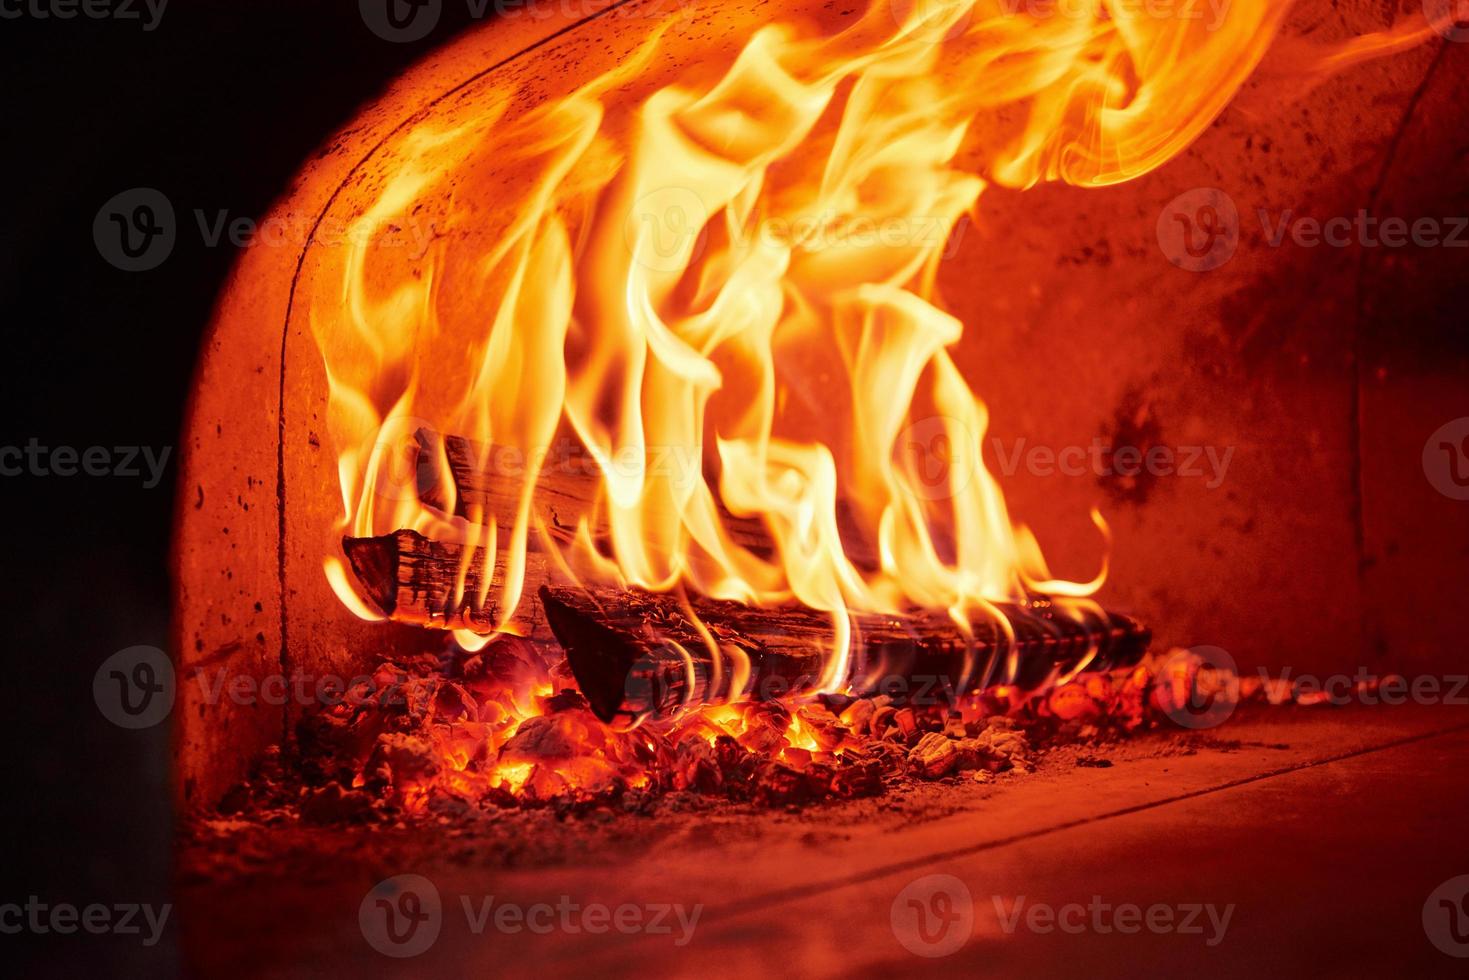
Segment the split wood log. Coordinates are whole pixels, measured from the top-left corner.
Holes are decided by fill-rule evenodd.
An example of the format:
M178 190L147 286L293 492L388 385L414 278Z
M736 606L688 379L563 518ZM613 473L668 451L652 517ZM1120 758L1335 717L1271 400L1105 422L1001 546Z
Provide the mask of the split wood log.
M420 501L449 513L449 489L442 478L440 459L446 460L454 491L453 514L481 524L493 517L501 531L514 526L527 476L533 467L537 472L531 510L554 535L568 541L582 516L590 516L593 538L604 542L609 534L606 507L594 508L603 475L596 461L573 436L559 435L537 465L519 448L485 444L455 435L444 436L424 427L414 434L420 451L416 469ZM774 541L760 517L735 516L716 499L719 517L732 542L767 560L775 553ZM646 464L651 474L665 475L685 486L699 476L702 461L689 459L683 450L649 450ZM877 567L871 549L858 533L845 505L838 504L838 519L847 553L855 565L864 569ZM540 551L541 542L532 529L527 546Z
M681 705L721 700L739 695L765 699L816 689L827 665L834 629L829 615L800 606L765 608L703 598L685 599L674 594L545 585L539 593L548 624L565 651L572 671L593 712L605 721L627 722L666 715ZM1048 600L1038 597L1026 606L1000 606L1016 634L1012 645L996 623L976 622L967 636L945 612L918 611L901 616L859 615L853 617L852 658L847 680L856 691L888 693L900 698L948 700L1002 682L1033 690L1056 671L1073 671L1086 657L1088 670L1136 664L1148 647L1151 632L1134 619L1112 612L1080 623L1063 615ZM716 658L690 612L701 622L724 655ZM1006 677L1013 661L1016 675Z
M797 606L770 608L696 597L688 605L725 655L716 659L680 596L631 590L575 588L553 583L546 555L526 555L525 584L516 621L533 624L544 617L566 654L579 686L599 718L624 721L665 714L684 703L718 700L740 692L767 699L814 688L825 671L834 628L827 614ZM1005 679L1013 660L1015 686L1032 690L1056 670L1070 671L1095 649L1087 666L1102 669L1135 663L1147 649L1150 632L1134 619L1114 613L1093 622L1076 623L1039 598L1026 607L1002 606L1016 636L1012 645L995 623L976 623L968 636L943 612L918 611L902 616L854 616L850 682L855 690L947 699ZM365 595L391 620L427 627L489 633L498 622L505 571L503 555L497 557L493 582L481 597L484 549L467 556L465 545L432 541L409 529L386 536L343 539L344 553Z
M492 632L499 621L501 596L507 578L504 551L495 557L493 581L484 589L485 548L475 548L471 556L463 544L436 542L407 529L377 537L343 539L343 550L360 587L383 614L393 621L440 629L467 629L481 634ZM515 617L524 623L540 619L537 587L547 581L548 561L544 554L526 554L523 597Z
M419 496L424 504L480 524L493 518L501 529L513 528L532 461L518 448L479 443L456 435L445 436L424 427L414 434L419 450L417 471ZM542 462L536 481L533 516L540 517L548 527L569 537L582 514L591 510L599 483L594 460L571 441L561 437ZM453 488L445 485L439 459L446 461ZM540 543L533 532L528 538L528 547L539 548Z

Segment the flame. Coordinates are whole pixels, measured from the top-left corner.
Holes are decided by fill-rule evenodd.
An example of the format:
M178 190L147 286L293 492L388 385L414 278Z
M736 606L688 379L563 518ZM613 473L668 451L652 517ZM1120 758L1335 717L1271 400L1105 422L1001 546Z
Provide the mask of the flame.
M403 528L485 549L476 606L495 602L497 631L514 631L532 548L582 579L770 604L795 601L832 615L834 639L822 687L834 691L847 679L853 644L848 613L946 608L960 625L998 616L993 604L1044 591L1079 614L1107 571L1084 583L1053 579L1032 534L1014 525L981 450L989 416L949 354L966 327L945 308L936 277L952 236L992 184L1021 189L1048 180L1095 187L1135 178L1178 154L1215 118L1261 60L1290 7L1274 0L1238 0L1220 12L1196 0L1166 7L1118 1L1019 4L1013 0L877 0L839 32L822 32L792 12L755 32L731 61L696 58L669 79L670 41L662 28L631 58L570 94L506 121L510 93L488 114L450 128L419 122L351 232L342 275L310 310L330 385L329 430L338 458L344 513L337 535L372 536ZM458 512L446 458L418 459L413 435L422 427L513 450L525 465L512 483L513 513ZM532 509L538 480L569 432L596 463L599 494L572 523L551 528ZM1350 43L1322 60L1326 70L1418 41L1430 28L1417 24ZM404 225L432 218L436 235L423 255L385 247ZM375 614L353 594L334 547L325 564L332 587L354 613ZM770 545L759 549L733 533L733 521L756 518ZM518 790L533 774L514 765L497 776ZM432 505L419 497L425 471L441 492Z

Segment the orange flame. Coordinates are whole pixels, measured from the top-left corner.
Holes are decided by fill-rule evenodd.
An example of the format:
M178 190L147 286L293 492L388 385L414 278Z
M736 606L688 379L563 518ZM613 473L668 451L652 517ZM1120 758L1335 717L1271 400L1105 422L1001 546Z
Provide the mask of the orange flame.
M1099 186L1136 177L1176 155L1213 120L1260 61L1289 8L1273 0L1239 0L1220 10L1189 0L1167 8L1118 0L1020 4L1015 0L878 0L839 33L820 33L792 14L755 32L731 63L705 58L669 80L663 29L631 59L574 92L506 122L509 92L493 115L450 129L419 123L355 231L339 292L311 312L330 383L329 429L338 454L346 533L363 537L404 528L486 549L477 604L496 603L499 629L514 631L528 548L539 547L583 579L765 603L795 601L832 614L835 636L823 687L840 688L849 671L849 612L945 607L962 626L1035 589L1077 605L1103 583L1053 580L1029 531L1012 526L1001 491L980 457L988 414L949 355L965 326L945 310L935 279L950 238L990 184L1022 188L1047 180ZM412 436L420 426L515 450L525 462L513 517L456 509L446 460L433 459L442 493L433 507L418 498ZM571 431L597 464L600 492L568 541L538 523L531 501L556 439ZM432 215L437 234L426 255L372 247L401 225ZM1418 40L1423 25L1352 43L1332 66ZM370 617L332 553L327 575L347 606ZM731 532L734 519L762 521L771 547L757 550ZM500 774L512 786L527 776L517 768Z

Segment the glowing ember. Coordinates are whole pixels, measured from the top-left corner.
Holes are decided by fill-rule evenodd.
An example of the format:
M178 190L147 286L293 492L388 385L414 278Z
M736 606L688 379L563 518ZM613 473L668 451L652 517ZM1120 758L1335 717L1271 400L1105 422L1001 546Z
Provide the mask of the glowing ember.
M1038 747L1057 739L1095 744L1144 727L1173 727L1169 709L1179 683L1195 684L1200 666L1184 650L1109 674L1090 674L1029 697L1003 687L948 705L906 705L886 699L812 698L807 700L699 706L633 730L614 730L592 717L579 693L565 688L554 695L533 645L504 636L476 654L451 653L444 662L423 661L408 668L385 664L337 706L302 721L298 735L305 771L320 788L289 793L273 802L299 803L307 813L329 799L331 813L385 816L551 803L607 803L638 807L674 791L770 805L875 795L906 779L988 779L997 772L1028 771Z

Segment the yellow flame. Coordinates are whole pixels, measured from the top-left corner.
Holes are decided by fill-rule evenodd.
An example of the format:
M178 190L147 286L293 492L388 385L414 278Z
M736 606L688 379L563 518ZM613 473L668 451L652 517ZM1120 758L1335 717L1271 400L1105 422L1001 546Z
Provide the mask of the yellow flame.
M965 326L946 310L934 283L952 231L991 185L1023 188L1046 180L1098 186L1134 178L1173 157L1213 120L1260 61L1290 6L1277 0L1148 4L1116 0L877 0L840 32L820 33L794 14L757 30L730 63L700 60L668 82L663 31L613 71L508 123L495 114L447 130L420 122L355 227L339 288L311 308L330 383L329 430L338 455L345 514L339 533L365 536L413 527L431 538L484 548L475 605L497 602L500 629L513 629L532 547L581 580L696 592L753 603L799 602L832 615L835 637L823 687L841 687L851 662L850 612L946 608L962 626L1035 589L1059 596L1056 606L1081 617L1107 571L1082 584L1052 578L1029 531L1015 528L980 451L989 417L949 354ZM420 499L413 434L421 427L515 450L526 465L507 484L508 513L458 512L447 461L427 460L440 491L434 507ZM595 461L598 491L584 513L558 516L554 535L534 508L538 482L568 432ZM1355 42L1320 61L1329 68L1417 41L1429 28L1417 24ZM433 217L436 235L423 255L375 247L402 224ZM326 565L334 590L360 615L369 615L333 556ZM759 548L734 533L734 521L756 519L769 544ZM728 649L730 669L739 689L749 671L741 653ZM462 594L475 552L469 547L459 574Z

